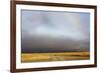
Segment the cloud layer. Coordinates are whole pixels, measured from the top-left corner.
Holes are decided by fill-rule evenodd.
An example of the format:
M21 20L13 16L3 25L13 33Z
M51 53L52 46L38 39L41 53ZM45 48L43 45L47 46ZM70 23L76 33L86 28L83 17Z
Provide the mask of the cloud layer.
M68 12L63 12L45 11L23 10L21 12L22 23L22 28L21 30L22 34L21 38L22 44L21 43L22 51L23 52L52 52L69 51L89 51L90 33L90 14L88 13L84 13Z

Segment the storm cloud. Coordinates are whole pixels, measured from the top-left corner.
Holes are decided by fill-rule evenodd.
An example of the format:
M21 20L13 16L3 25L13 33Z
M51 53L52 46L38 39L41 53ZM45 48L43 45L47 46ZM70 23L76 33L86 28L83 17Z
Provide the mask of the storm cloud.
M90 46L90 15L89 13L75 12L69 12L61 11L63 12L57 11L48 11L32 10L21 10L21 44L22 52L58 52L75 51L89 51L90 47L89 44Z

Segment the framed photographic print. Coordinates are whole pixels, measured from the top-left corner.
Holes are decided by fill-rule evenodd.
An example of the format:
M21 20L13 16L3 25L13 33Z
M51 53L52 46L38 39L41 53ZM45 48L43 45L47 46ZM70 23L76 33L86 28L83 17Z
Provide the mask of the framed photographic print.
M11 72L20 72L33 71L52 70L66 69L83 68L96 67L97 65L97 19L97 7L92 5L85 5L71 4L55 3L39 2L35 2L26 0L24 1L18 0L14 0L12 1L11 2Z

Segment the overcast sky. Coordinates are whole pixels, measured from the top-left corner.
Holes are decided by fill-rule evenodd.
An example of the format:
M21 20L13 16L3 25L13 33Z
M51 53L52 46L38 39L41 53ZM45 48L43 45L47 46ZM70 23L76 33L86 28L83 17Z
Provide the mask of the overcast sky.
M22 37L21 35L22 42L21 46L22 48L22 52L52 52L69 51L89 51L90 31L90 14L88 13L71 12L67 12L63 11L64 12L56 11L50 11L28 10L21 10L21 27Z

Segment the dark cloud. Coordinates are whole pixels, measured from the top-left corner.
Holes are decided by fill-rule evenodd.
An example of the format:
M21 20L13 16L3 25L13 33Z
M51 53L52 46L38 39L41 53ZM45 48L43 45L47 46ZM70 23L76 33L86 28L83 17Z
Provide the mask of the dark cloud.
M24 41L22 41L22 52L60 52L75 51L89 51L89 41L80 40L78 41L71 38L55 38L42 36L38 37L40 36L36 36L32 37L24 38L22 40L24 39Z

